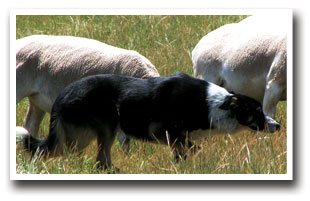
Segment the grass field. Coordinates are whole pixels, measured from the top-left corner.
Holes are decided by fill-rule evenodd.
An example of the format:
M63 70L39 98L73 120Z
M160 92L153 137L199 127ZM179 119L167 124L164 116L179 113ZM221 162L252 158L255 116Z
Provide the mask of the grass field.
M178 71L184 72L193 75L191 59L191 52L200 39L209 32L225 24L239 21L247 16L216 16L16 16L16 39L35 34L70 35L90 38L98 40L114 46L137 51L149 59L156 67L162 76L170 75ZM197 156L189 156L187 160L176 163L169 147L144 143L132 139L130 154L123 153L117 141L112 148L112 162L120 169L120 173L127 174L212 174L286 174L287 168L286 152L287 148L286 143L286 102L281 102L278 106L276 119L281 125L281 130L272 134L257 133L248 131L235 135L220 136L210 137L200 143L203 149ZM64 156L55 158L47 158L43 159L35 158L30 159L29 155L22 150L21 146L17 143L16 172L22 174L84 174L107 173L95 169L96 149L95 141L81 154L73 153L66 151ZM22 126L28 108L28 99L24 100L16 105L16 118L18 126ZM41 137L45 137L48 133L49 123L49 116L46 115L41 125L40 132Z

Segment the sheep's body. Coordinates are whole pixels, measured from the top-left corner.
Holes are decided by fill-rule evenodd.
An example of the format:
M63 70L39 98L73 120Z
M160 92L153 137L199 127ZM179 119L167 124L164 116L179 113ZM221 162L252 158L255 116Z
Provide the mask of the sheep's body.
M249 96L262 103L265 114L269 115L274 117L277 104L279 100L286 100L286 75L287 59L286 41L288 25L284 19L258 16L251 16L238 23L225 25L211 32L202 38L195 48L192 53L192 58L195 77L212 82L225 88L229 91Z
M140 78L146 78L159 76L158 72L152 63L146 58L135 51L127 50L111 46L95 40L69 36L57 36L35 35L16 40L16 103L20 102L24 97L29 97L29 110L25 122L25 127L32 135L37 136L40 123L45 113L51 111L51 107L59 93L69 84L86 76L98 74L117 74L130 76Z

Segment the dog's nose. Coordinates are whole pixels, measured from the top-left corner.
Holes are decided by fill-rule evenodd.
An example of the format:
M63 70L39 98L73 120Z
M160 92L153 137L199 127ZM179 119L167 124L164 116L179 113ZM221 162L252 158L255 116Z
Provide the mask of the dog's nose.
M280 129L280 124L270 117L269 116L265 116L266 124L267 127L269 132L273 133L274 132Z

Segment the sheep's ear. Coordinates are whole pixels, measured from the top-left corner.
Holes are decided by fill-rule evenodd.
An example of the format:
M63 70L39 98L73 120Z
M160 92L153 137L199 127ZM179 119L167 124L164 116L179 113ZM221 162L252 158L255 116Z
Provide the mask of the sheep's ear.
M233 109L237 108L238 105L237 104L238 98L234 96L229 96L225 98L224 103L220 106L219 107L220 109L227 110Z

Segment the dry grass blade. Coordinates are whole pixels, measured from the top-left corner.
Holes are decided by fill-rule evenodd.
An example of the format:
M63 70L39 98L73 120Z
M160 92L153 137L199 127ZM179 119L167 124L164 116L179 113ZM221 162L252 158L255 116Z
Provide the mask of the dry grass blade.
M209 32L225 24L237 22L247 16L121 16L47 16L30 16L16 16L16 39L35 34L60 35L69 35L90 38L115 46L136 51L148 58L156 67L162 76L170 75L178 71L193 75L191 52L200 39ZM130 153L125 154L117 141L112 148L112 158L113 164L121 169L121 173L132 174L225 174L248 174L260 173L285 174L287 170L286 115L286 102L282 102L278 105L276 118L281 124L281 130L267 137L263 137L251 132L246 132L236 135L219 136L209 137L200 144L201 148L200 154L194 156L189 154L186 161L175 162L171 149L167 146L150 144L132 140ZM17 144L16 155L16 171L20 174L102 174L108 173L96 170L96 143L94 142L84 150L84 154L78 154L67 150L62 158L38 158L31 160L29 154L25 154L21 146ZM28 99L23 99L16 107L16 125L22 126L29 106ZM40 132L40 138L46 137L49 127L49 115L46 115L41 125ZM168 131L166 137L168 145L172 148L174 142L170 141Z

